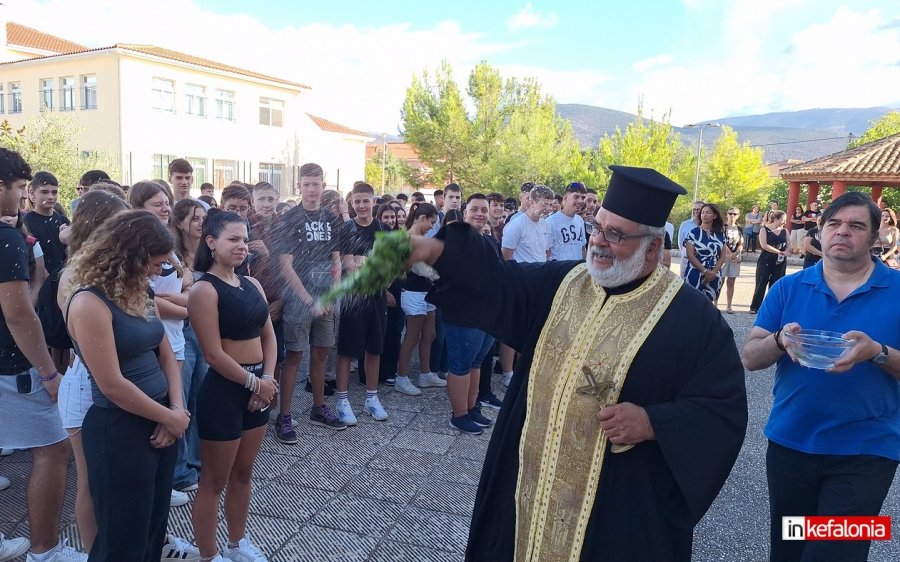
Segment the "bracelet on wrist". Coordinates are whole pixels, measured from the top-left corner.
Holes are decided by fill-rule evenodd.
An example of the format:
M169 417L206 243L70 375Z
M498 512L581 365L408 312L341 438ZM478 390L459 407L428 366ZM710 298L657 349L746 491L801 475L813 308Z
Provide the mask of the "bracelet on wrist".
M60 371L55 371L53 374L48 377L45 377L41 376L40 379L41 382L48 382L52 381L61 375Z
M779 339L782 332L783 328L780 328L773 334L776 345L781 351L786 351L786 349L782 344Z

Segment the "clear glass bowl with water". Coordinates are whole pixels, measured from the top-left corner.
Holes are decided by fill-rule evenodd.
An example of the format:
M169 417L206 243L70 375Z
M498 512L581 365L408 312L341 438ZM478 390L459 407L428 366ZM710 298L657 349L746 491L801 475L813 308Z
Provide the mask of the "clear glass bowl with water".
M829 369L833 367L835 362L844 355L855 345L856 341L843 339L841 333L819 330L802 329L795 333L784 331L781 336L786 344L790 343L793 352L800 364L808 368L821 369Z

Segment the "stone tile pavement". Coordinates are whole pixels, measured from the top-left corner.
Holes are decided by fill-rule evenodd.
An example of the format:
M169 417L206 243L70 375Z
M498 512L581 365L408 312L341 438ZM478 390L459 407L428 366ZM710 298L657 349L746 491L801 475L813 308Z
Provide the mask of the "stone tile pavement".
M359 417L359 426L338 432L307 424L312 400L300 381L292 404L300 443L290 446L278 443L270 426L255 467L248 533L273 562L390 562L455 562L462 559L481 466L491 432L489 428L482 436L463 435L448 427L450 411L445 388L426 388L420 397L409 397L385 386L380 389L383 404L390 414L388 421L378 422L361 412L365 397L365 388L351 383L350 400ZM21 451L0 461L0 473L12 479L12 487L0 493L0 531L8 536L28 536L25 494L31 454ZM74 519L75 465L71 466L63 519L63 535L71 544L81 545ZM171 509L169 528L175 534L192 540L190 505ZM220 512L220 542L225 543L224 517ZM495 419L496 411L485 409L485 414Z

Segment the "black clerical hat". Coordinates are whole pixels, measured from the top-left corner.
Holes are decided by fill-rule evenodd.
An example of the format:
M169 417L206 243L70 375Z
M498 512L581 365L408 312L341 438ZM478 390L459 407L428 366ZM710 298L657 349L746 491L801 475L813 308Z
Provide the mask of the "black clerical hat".
M608 168L613 172L601 207L622 217L644 225L659 227L664 226L678 195L684 195L688 192L680 185L653 169L647 168L612 165Z

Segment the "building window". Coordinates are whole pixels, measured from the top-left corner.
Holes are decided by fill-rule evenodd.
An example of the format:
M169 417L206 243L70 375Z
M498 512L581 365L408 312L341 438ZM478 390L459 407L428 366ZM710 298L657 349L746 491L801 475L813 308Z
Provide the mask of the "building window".
M11 82L9 85L9 113L22 113L21 83L20 82Z
M209 181L208 176L208 159L199 157L187 157L186 159L191 165L193 169L193 185L199 187L201 184Z
M51 79L42 79L40 82L40 110L53 110L54 90L54 81Z
M73 111L75 107L74 99L75 81L74 77L62 77L60 80L61 87L60 88L60 102L59 106L61 111Z
M153 154L152 159L152 168L151 178L165 179L167 182L169 178L168 173L168 166L171 161L179 157L180 156L169 154Z
M278 127L282 127L283 121L284 101L267 98L260 98L259 117L259 123L262 125Z
M82 97L82 109L97 109L98 105L96 75L86 75L81 77Z
M4 92L4 88L2 84L0 84L0 114L3 114L5 111L5 103Z
M284 166L281 164L270 162L260 162L258 166L259 173L258 177L260 182L267 182L271 184L280 192L282 185L282 179L284 175Z
M234 108L234 92L225 90L216 90L216 117L230 121L235 121Z
M201 117L206 116L206 92L205 87L193 84L185 84L185 110L187 114Z
M226 186L233 182L237 177L237 161L231 160L221 160L217 159L213 161L214 165L214 174L212 184L220 186Z
M174 81L158 78L152 78L153 109L175 113L175 96Z

